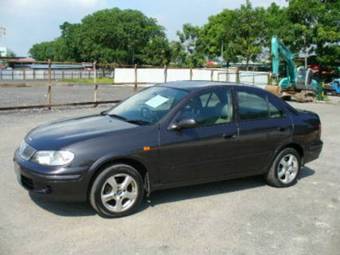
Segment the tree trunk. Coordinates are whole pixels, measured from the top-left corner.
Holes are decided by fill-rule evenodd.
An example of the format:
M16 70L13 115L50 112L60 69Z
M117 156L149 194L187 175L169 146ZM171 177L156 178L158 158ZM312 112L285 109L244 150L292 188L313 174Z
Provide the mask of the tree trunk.
M246 62L246 70L249 71L249 63L250 59L247 55Z

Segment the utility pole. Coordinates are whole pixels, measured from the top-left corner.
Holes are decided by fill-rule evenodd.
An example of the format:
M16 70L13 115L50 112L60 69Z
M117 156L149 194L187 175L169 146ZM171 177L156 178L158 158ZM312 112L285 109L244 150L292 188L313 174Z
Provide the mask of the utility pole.
M0 44L3 38L4 40L6 33L6 28L5 27L0 25ZM0 45L1 47L1 43Z
M222 39L221 48L221 61L225 59L223 59L224 47L224 42Z
M7 51L5 45L6 28L5 27L0 25L0 57L6 57L7 53Z
M304 42L304 66L307 71L308 63L308 57L307 48L306 41L306 37L305 35L303 36Z

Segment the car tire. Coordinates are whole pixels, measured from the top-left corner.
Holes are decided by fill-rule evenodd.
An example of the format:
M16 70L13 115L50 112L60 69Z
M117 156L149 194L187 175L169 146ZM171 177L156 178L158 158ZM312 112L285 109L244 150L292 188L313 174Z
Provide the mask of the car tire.
M139 207L144 197L143 179L138 171L130 165L122 164L116 164L106 168L97 176L92 185L89 195L89 201L94 210L102 217L111 218L121 217L129 215L135 212Z
M301 157L299 153L295 149L291 148L285 148L277 154L274 160L270 169L266 175L266 180L269 185L276 187L288 187L295 184L299 175L301 167Z

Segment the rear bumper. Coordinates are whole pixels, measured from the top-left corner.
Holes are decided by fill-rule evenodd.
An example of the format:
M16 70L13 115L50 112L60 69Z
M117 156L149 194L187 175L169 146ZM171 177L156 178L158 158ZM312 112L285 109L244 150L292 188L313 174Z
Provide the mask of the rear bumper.
M20 160L14 159L14 167L18 182L27 190L31 193L35 193L37 196L57 201L70 201L74 202L79 201L79 202L87 200L87 192L88 182L86 178L80 174L64 175L52 175L39 173L25 166L25 162L20 162Z
M304 163L307 163L312 161L318 159L321 153L323 147L323 143L320 139L320 141L313 143L307 146L306 146L304 154Z

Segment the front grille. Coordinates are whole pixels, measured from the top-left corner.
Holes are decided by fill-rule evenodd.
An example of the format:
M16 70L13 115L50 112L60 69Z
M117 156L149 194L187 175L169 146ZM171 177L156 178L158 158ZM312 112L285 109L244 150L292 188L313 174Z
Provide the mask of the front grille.
M36 150L24 141L23 141L20 146L19 149L19 154L23 159L27 160L31 158L34 154L36 151Z
M33 190L34 188L33 180L29 178L24 176L25 175L22 175L20 176L22 185L26 188L30 190Z

